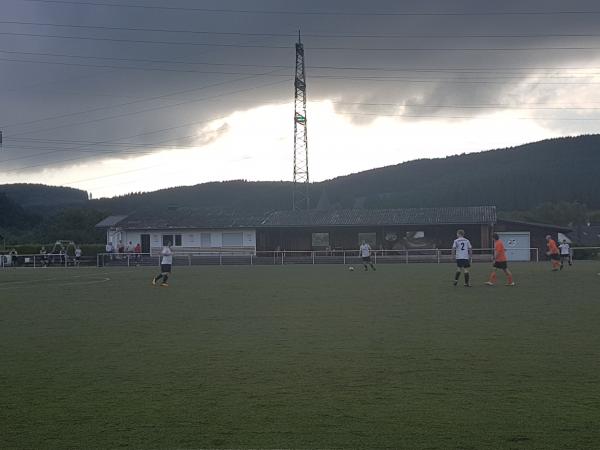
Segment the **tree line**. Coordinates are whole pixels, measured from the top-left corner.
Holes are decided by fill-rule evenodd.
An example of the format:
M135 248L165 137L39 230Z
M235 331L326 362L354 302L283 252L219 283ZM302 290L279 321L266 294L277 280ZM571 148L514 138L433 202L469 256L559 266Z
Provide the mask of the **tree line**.
M506 149L494 150L435 159L423 159L366 171L310 185L311 208L328 209L364 208L369 209L393 208L496 205L502 217L561 225L600 221L600 177L597 172L600 165L600 134L552 139ZM104 234L93 226L108 214L125 214L141 209L164 210L167 215L170 208L181 206L210 210L234 211L244 214L264 214L271 211L291 209L292 186L290 182L253 182L236 180L170 188L147 193L134 193L107 199L89 200L86 191L69 188L38 185L0 185L0 233L20 242L47 242L67 238L83 243L103 242Z

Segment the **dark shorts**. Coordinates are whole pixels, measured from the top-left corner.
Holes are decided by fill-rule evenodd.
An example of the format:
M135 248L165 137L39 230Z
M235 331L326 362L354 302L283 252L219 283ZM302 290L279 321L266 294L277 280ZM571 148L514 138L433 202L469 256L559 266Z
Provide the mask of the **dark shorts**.
M371 262L371 257L369 256L363 256L362 259L363 262Z
M172 265L170 264L161 264L161 272L164 273L171 273L171 269Z
M561 254L560 256L562 259L567 258L571 257L570 256L570 254Z
M507 261L496 261L493 265L493 267L504 270L508 269L507 268Z
M560 259L560 255L558 254L551 254L550 256L551 260L558 260Z
M469 259L457 259L456 262L458 268L468 268L471 266L470 261Z

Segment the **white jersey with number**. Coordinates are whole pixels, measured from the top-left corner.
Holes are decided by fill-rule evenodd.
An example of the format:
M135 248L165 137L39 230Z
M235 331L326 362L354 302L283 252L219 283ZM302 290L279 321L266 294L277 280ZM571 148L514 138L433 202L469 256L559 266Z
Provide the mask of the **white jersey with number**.
M569 255L570 253L570 247L568 243L561 243L563 244L559 245L560 253L562 255Z
M456 253L456 259L470 259L469 251L472 247L470 241L463 237L455 239L452 247Z
M81 257L82 255L82 250L80 249L76 249L75 252L75 256L77 257Z
M162 251L161 254L162 255L161 264L167 265L171 265L172 263L172 250L168 247L165 246Z
M371 249L370 245L365 243L360 246L360 251L361 257L366 257L370 256Z

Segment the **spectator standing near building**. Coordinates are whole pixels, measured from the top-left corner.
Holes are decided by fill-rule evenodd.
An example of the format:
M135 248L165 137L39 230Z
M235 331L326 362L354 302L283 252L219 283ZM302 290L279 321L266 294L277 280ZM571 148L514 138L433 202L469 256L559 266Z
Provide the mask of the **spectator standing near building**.
M14 248L12 248L8 255L10 257L8 258L9 264L11 267L16 267L18 264L18 253L16 249Z
M141 260L141 247L140 243L137 243L134 249L135 259L136 263L139 263Z
M42 246L39 253L40 255L40 259L43 267L48 267L48 262L47 251L45 247L46 246Z
M75 250L75 263L76 267L79 267L80 265L81 258L83 253L80 247L78 245Z
M105 250L107 254L108 254L110 259L113 259L113 255L114 249L112 242L109 241L106 245Z

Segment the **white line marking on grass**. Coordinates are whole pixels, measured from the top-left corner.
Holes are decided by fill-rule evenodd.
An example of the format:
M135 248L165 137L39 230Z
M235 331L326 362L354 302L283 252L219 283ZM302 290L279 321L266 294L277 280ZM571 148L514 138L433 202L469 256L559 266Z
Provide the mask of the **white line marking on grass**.
M0 284L0 290L5 290L13 288L19 288L23 285L38 285L44 283L48 283L52 282L53 285L64 286L75 285L98 284L107 282L111 280L108 276L103 278L88 280L89 281L81 280L82 281L69 282L70 279L62 280L58 280L54 278L32 280L22 281L10 281ZM84 276L76 276L75 278L80 278Z

